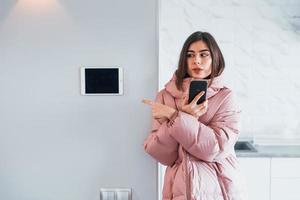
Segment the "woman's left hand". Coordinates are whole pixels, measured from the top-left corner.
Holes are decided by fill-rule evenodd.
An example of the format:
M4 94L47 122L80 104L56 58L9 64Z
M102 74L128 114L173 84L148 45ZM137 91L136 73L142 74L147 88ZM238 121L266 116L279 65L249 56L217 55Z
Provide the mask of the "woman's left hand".
M208 100L206 100L201 104L197 105L197 101L204 95L204 92L200 92L192 101L192 102L188 104L188 100L187 97L184 97L182 102L181 111L182 111L191 115L197 118L198 118L204 114L206 113L208 106Z
M153 118L158 119L170 119L170 118L176 111L175 109L168 106L164 105L160 103L158 103L148 99L144 99L142 102L146 104L151 106L152 108L152 114Z

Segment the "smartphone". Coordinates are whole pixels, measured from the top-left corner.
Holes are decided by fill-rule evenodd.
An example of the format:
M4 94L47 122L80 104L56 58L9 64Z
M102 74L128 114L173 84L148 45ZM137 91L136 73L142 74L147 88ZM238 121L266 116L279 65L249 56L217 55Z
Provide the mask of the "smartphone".
M197 102L197 104L201 104L202 103L206 100L206 94L208 82L204 80L192 80L190 84L189 93L189 98L188 102L190 103L201 91L203 91L205 92Z

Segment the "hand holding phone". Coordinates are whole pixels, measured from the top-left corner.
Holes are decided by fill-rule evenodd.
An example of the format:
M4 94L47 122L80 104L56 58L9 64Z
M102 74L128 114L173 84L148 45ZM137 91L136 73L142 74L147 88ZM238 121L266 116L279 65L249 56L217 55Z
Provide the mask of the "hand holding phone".
M191 80L189 91L189 97L188 101L187 99L182 101L181 111L182 111L191 115L197 118L197 119L201 116L207 112L208 106L208 101L206 100L207 82L208 81L202 80L193 80L192 82Z
M204 80L194 80L190 82L189 95L188 103L191 103L196 96L201 92L204 91L205 93L200 98L197 102L197 106L198 105L202 103L206 100L206 94L208 82Z

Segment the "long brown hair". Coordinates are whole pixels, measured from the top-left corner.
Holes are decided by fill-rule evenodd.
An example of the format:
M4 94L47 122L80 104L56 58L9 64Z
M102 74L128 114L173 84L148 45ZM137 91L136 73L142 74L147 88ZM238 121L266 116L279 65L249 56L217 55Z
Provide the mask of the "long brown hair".
M189 48L191 44L197 41L201 40L206 43L211 53L212 61L212 71L210 75L211 82L209 83L211 84L214 77L221 75L225 67L225 63L224 58L219 47L217 43L211 34L207 32L202 32L198 31L193 33L192 33L185 41L181 51L179 60L178 67L175 74L177 79L176 80L176 86L178 90L182 90L182 87L183 79L189 76L187 72L188 67L187 62L187 53Z

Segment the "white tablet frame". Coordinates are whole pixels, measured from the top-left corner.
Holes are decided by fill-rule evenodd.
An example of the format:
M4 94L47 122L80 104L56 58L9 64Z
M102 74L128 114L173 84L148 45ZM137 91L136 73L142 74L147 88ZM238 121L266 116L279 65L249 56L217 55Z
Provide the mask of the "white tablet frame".
M123 68L119 67L109 66L110 67L104 66L82 66L84 67L80 67L81 81L81 95L94 96L100 96L98 95L104 96L108 96L123 95ZM118 73L119 81L118 79L119 89L119 93L99 93L87 94L85 88L85 69L118 69Z

